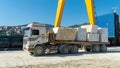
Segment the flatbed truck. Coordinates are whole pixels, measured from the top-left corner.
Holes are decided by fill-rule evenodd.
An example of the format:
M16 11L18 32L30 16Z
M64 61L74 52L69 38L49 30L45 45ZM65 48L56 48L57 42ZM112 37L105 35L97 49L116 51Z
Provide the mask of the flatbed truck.
M95 41L91 42L86 41L82 42L84 41L69 40L55 40L55 35L54 33L50 31L49 33L49 30L47 34L46 31L47 33L45 25L38 24L34 23L32 23L30 24L24 29L25 33L25 35L23 41L24 49L29 51L30 53L35 55L36 56L41 56L46 54L46 51L50 52L55 50L56 51L62 54L66 54L71 53L73 54L78 53L79 48L80 48L82 49L83 47L86 51L91 52L89 51L94 52L106 52L107 50L107 45L109 45L109 42L93 42Z

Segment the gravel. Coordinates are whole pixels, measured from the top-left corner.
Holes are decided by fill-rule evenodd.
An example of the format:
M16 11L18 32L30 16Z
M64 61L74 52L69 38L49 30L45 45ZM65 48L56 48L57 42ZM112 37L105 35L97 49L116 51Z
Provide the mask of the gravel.
M104 53L94 53L81 51L77 54L66 54L62 55L58 54L51 54L43 56L37 57L35 57L31 55L27 52L23 51L1 51L0 54L0 68L119 68L120 66L120 62L119 64L120 58L120 47L109 47L108 50L108 52Z

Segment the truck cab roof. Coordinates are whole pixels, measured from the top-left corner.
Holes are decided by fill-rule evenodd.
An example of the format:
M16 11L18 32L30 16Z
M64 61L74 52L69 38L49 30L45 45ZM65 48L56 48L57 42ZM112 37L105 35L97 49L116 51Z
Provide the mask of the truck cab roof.
M45 24L42 24L33 22L33 23L28 24L27 27L31 27L29 28L34 27L45 27Z

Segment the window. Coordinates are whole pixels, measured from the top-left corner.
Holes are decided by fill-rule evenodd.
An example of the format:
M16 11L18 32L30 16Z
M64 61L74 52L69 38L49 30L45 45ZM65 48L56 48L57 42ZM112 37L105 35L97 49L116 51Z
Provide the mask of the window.
M30 36L30 28L25 28L24 31L24 36L26 37Z
M39 30L32 30L32 35L39 35Z

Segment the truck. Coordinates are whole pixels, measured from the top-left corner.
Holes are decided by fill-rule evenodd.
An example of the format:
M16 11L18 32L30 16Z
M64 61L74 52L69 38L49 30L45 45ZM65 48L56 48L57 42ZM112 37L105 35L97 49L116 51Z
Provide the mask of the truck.
M9 50L22 49L23 43L23 36L0 36L0 50Z
M73 37L71 36L77 37L71 33L75 33L74 30L74 29L69 29L71 30L70 32L68 27L64 29L68 29L68 31L62 30L60 31L63 31L63 35L62 33L59 33L61 35L58 35L59 30L60 29L62 29L62 27L60 27L61 20L63 12L65 1L66 0L58 0L58 6L56 16L54 27L52 30L50 30L46 31L46 29L45 25L41 24L35 23L28 24L24 30L25 35L24 33L23 45L23 49L28 51L29 53L34 55L35 56L42 56L53 51L56 51L61 54L67 54L69 53L74 54L78 53L80 47L82 49L83 47L86 51L91 52L106 52L107 50L107 46L109 43L109 42L93 41L79 41L74 39L70 39ZM90 23L89 27L90 26L93 26L97 24L95 24L94 9L93 0L85 0L86 5L87 7L88 15ZM59 38L63 37L64 39L65 40L61 39L56 39L56 37L60 37ZM65 33L69 35L67 36L66 34L64 37L64 35ZM96 27L95 31L97 29ZM90 33L89 31L88 35ZM99 37L99 35L96 36ZM66 39L66 36L68 37ZM88 30L90 30L89 28ZM107 37L106 39L108 39Z
M51 30L47 32L46 29L45 25L33 23L29 24L25 29L24 28L25 34L23 41L23 45L24 49L29 51L30 53L36 55L34 56L38 56L45 55L46 50L50 52L55 50L56 51L62 54L72 53L73 54L78 53L78 49L81 48L85 48L86 51L91 52L89 51L96 52L106 52L107 50L107 45L110 43L106 42L95 42L97 41L93 42L95 41L92 42L84 41L68 40L55 40L55 35L53 31ZM49 36L46 36L47 35Z
M19 26L1 26L0 29L0 50L11 50L22 49L23 47L22 48L23 44L23 32L21 27Z

